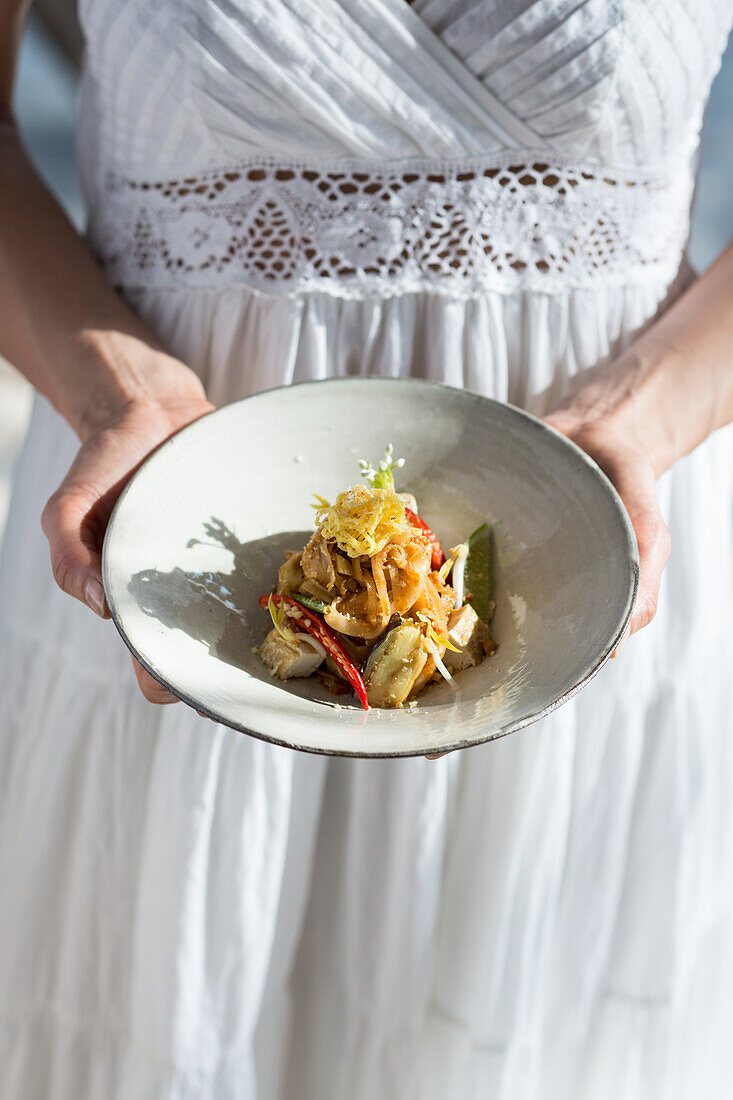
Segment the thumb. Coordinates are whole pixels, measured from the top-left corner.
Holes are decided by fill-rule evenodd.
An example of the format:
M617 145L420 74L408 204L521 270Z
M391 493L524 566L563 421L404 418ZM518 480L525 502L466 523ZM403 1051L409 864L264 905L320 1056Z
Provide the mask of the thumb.
M63 486L49 500L42 513L41 524L49 543L52 569L55 581L63 591L84 603L103 619L109 617L101 577L101 540L95 536L90 518L92 504L84 495L65 490Z
M613 480L630 517L635 533L639 556L639 582L636 601L627 633L619 645L617 653L625 643L627 636L635 633L650 623L656 612L662 575L670 553L670 537L659 506L655 488L655 479L651 467L639 466L631 469L622 469Z

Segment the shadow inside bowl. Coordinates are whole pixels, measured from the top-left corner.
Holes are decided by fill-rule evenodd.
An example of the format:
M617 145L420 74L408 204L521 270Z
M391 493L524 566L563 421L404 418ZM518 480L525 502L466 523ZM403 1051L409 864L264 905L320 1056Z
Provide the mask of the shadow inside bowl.
M209 545L225 549L232 554L231 569L218 571L186 570L179 567L167 572L152 567L133 574L127 587L141 610L170 629L179 630L206 646L212 655L262 681L272 683L272 678L253 648L263 641L270 627L269 616L259 606L259 595L271 591L286 552L301 548L311 535L306 531L281 532L245 543L240 541L232 529L219 519L212 517L204 526L204 537L191 537L186 548ZM318 681L310 680L307 693L303 691L304 681L281 681L282 689L301 696L320 697ZM326 691L321 689L323 700L328 698Z

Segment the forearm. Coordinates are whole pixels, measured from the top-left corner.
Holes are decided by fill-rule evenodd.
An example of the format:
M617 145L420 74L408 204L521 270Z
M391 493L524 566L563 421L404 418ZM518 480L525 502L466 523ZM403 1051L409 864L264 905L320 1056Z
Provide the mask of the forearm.
M691 287L613 363L599 370L568 404L567 413L577 424L587 412L589 433L601 419L606 428L617 429L627 438L635 438L645 450L657 477L679 458L692 450L715 430L733 420L733 243Z
M174 404L178 384L186 394L191 384L189 369L167 356L155 337L109 285L92 255L36 175L11 124L0 124L0 330L0 350L54 405L82 439L133 401L156 403L163 388Z

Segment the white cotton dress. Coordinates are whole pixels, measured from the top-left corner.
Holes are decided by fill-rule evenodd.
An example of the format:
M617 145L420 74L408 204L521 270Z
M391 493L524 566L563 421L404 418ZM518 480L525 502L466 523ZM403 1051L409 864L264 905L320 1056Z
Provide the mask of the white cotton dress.
M719 439L713 438L659 480L660 498L674 541L656 620L576 698L539 723L499 742L437 760L349 761L295 754L209 723L185 706L154 708L137 693L127 652L113 627L54 589L38 515L76 450L70 429L39 398L18 472L0 571L0 1089L3 1100L714 1100L729 1095L733 1071L733 760L727 471ZM575 376L618 352L689 280L684 258L702 113L733 14L730 0L328 0L81 0L87 49L81 101L80 160L92 244L109 276L173 351L199 372L216 404L287 382L339 375L412 375L437 379L545 412Z

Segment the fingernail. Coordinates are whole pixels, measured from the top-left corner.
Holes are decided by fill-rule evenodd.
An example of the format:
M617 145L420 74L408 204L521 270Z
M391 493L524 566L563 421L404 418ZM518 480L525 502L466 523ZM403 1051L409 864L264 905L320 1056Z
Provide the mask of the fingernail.
M106 605L104 591L100 582L94 578L89 578L86 582L84 588L84 599L88 606L98 615L103 618L106 616Z

